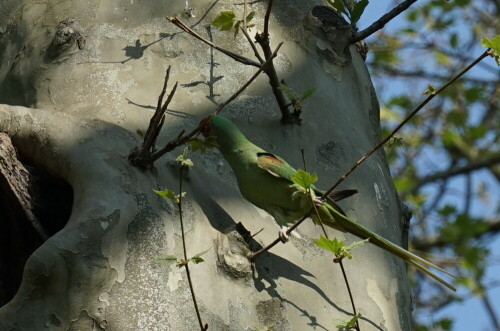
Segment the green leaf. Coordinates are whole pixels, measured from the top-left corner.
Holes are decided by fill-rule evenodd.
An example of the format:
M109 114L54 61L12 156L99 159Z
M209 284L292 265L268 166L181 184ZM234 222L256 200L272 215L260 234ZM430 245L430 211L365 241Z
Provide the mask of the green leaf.
M406 17L409 22L413 22L417 21L419 15L420 15L419 11L415 10L410 10L412 11L407 11Z
M326 238L320 235L320 239L318 239L314 240L315 243L317 247L324 249L333 253L336 255L339 255L341 251L341 248L345 246L345 243L341 241L338 241L336 237L332 240Z
M394 183L398 192L404 192L408 190L414 186L415 184L415 178L414 178L410 176L402 176L394 179Z
M179 204L180 200L180 198L183 198L186 194L186 192L182 192L180 195L176 195L174 192L167 189L168 190L159 191L153 190L156 194L160 195L162 198L167 199L173 200L175 203Z
M235 19L235 15L233 11L222 11L211 23L211 25L218 27L220 30L225 31L231 30L233 26Z
M342 0L327 0L328 3L338 12L343 13L349 17L350 16L348 11L346 9Z
M491 39L490 39L485 36L482 37L481 41L481 45L484 47L492 49L494 52L499 53L500 53L500 35L498 35Z
M358 22L365 9L369 2L368 0L362 0L360 1L355 3L352 12L351 19L351 23L355 23Z
M190 146L192 152L200 151L201 153L205 153L207 149L219 147L216 141L216 137L211 136L204 139L200 139L196 138L189 140L188 143Z
M403 146L405 145L404 140L403 138L396 136L392 136L386 144L386 147L397 146Z
M439 214L445 217L448 216L450 216L456 213L457 211L456 207L454 205L446 204L441 208L437 210L438 214Z
M429 95L437 93L436 92L435 88L432 84L428 84L428 86L427 90L426 90L421 94L425 95Z
M204 260L201 256L208 252L210 249L210 248L197 254L190 259L193 263L197 264L203 262L204 262Z
M488 133L488 129L487 127L482 125L477 125L479 126L474 126L468 127L467 137L473 140L476 140L482 138Z
M345 247L345 250L348 251L349 251L364 245L365 244L370 240L368 239L363 239L365 240L357 241Z
M466 111L465 113L463 109L454 109L452 110L446 114L446 119L447 123L453 124L457 126L464 126L467 120L467 116Z
M255 13L257 12L253 11L251 12L247 15L246 20L247 23L251 21L255 15Z
M176 159L176 161L181 162L187 158L188 150L187 146L183 151L182 154L178 155Z
M298 98L295 93L295 91L291 88L283 84L280 84L278 88L280 90L285 93L285 94L289 100L294 101L292 100L297 100Z
M168 254L161 257L159 257L155 260L159 263L165 265L170 265L174 263L177 263L177 257L174 255L170 255Z
M204 262L204 259L203 258L198 256L195 256L190 259L193 263L195 263L196 264Z
M457 33L452 33L449 40L450 45L452 48L456 48L458 45L458 37Z
M294 176L291 178L294 183L304 188L304 189L308 189L312 187L312 184L318 180L318 178L316 174L311 174L302 170L303 169L298 169Z
M465 214L459 214L456 219L455 222L449 223L443 226L440 230L440 236L444 241L456 244L460 242L464 242L469 239L484 233L484 232L488 230L488 225L482 220L473 218Z
M187 158L188 151L188 147L186 147L185 149L184 147L183 153L176 158L176 161L180 162L182 167L190 167L194 165L192 161L191 160Z
M484 36L481 40L481 45L484 47L489 48L492 50L493 54L492 54L496 61L499 66L500 64L500 35L498 35L491 39L490 39Z
M449 318L444 318L440 320L433 323L433 325L436 329L445 331L449 330L452 330L453 326L453 320Z
M397 95L399 96L392 97L387 103L387 107L392 108L393 106L397 106L404 109L411 109L413 104L413 103L409 96L405 95Z
M274 326L275 325L271 325L271 326L266 327L263 329L259 328L258 326L254 326L255 330L253 331L272 331Z
M355 328L355 325L358 320L362 315L359 313L355 315L348 321L345 321L341 319L336 319L333 321L336 327L340 329L346 330L350 330Z
M300 100L302 100L302 101L306 99L312 95L317 89L318 88L312 88L308 89L303 92L301 98L300 96Z
M190 167L192 167L194 165L192 161L190 160L192 159L185 159L187 160L183 160L181 163L181 166Z
M299 97L294 89L282 84L277 88L280 90L284 93L291 102L294 108L294 110L300 110L302 109L302 105L301 101L302 101L311 96L316 90L316 88L313 88L305 90L300 97Z
M445 147L450 148L451 148L460 144L462 140L460 136L455 132L451 130L447 130L443 132L442 137L442 142Z
M486 89L482 86L473 86L473 87L465 89L464 94L465 97L467 102L471 103L473 102L480 101L483 99L483 95Z
M167 199L175 200L176 194L172 191L167 189L162 191L153 190L156 194L160 195L162 198Z

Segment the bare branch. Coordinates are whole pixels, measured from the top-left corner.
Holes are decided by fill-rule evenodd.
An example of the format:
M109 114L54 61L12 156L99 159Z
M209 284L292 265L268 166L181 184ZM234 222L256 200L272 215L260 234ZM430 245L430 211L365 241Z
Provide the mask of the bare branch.
M448 78L441 74L434 72L430 72L422 70L416 70L414 71L401 69L381 64L369 63L367 64L373 68L382 70L385 74L393 76L410 77L418 78L422 79L447 80ZM477 77L463 77L463 80L473 83L482 84L497 84L497 81L485 79Z
M269 25L270 15L273 3L273 0L269 0L265 16L264 21L264 29L263 34L267 36L269 35Z
M412 240L412 246L417 250L423 251L427 251L433 248L442 248L451 244L450 242L445 241L439 236L427 236L424 240L416 239ZM474 239L478 239L486 235L493 235L500 232L500 220L484 221L485 226L485 230L483 232L475 234Z
M266 66L264 71L269 78L269 84L270 84L274 95L280 109L282 115L281 122L287 124L300 124L301 121L300 116L301 111L300 110L290 113L289 104L286 99L283 92L279 89L280 83L276 70L272 62ZM257 43L260 45L263 51L266 61L268 61L272 53L270 45L269 34L269 24L270 14L273 2L274 1L270 0L266 12L264 22L264 29L262 33L258 33L255 38Z
M254 61L250 59L230 51L223 48L207 40L198 34L185 24L176 17L167 17L167 21L168 20L186 32L199 40L216 49L223 53L232 58L236 61L246 65L251 65L260 68L261 64Z
M166 92L171 67L169 66L166 73L162 90L158 98L157 106L154 114L151 119L147 130L144 136L144 140L140 149L136 147L130 151L128 158L130 162L134 165L142 168L146 168L150 167L152 163L151 156L155 151L155 142L164 123L165 112L175 93L178 84L176 83L167 98L167 99L163 104L163 99Z
M427 98L422 101L395 129L385 138L382 140L374 147L360 158L347 172L342 175L333 186L323 194L322 198L326 197L358 167L370 156L374 153L386 143L412 118L428 103L436 96L452 84L483 59L491 54L489 49L484 52L470 64L461 71L433 93L429 94Z
M500 323L495 311L495 310L491 302L487 293L488 292L484 292L481 296L481 300L487 312L494 327L494 329L500 330Z
M163 148L156 152L151 155L151 163L153 162L168 152L171 151L177 147L182 145L200 133L202 128L202 124L201 123L187 135L185 136L183 131L174 139L168 142ZM264 69L274 58L282 45L282 43L280 43L273 53L270 59L262 65L262 66L244 85L229 98L218 106L211 116L218 114L221 110L231 102L238 96L261 74Z
M439 172L417 180L417 184L411 188L407 191L400 193L403 195L410 193L415 193L418 189L427 184L433 182L440 180L446 179L454 176L462 174L466 174L479 169L491 167L495 165L500 164L500 154L475 162L472 162L462 167L457 167L449 169L445 171Z
M408 8L418 0L405 0L395 7L392 10L385 14L371 25L365 29L359 32L356 32L351 40L351 44L358 42L366 38L377 31L381 29L391 20L400 14Z

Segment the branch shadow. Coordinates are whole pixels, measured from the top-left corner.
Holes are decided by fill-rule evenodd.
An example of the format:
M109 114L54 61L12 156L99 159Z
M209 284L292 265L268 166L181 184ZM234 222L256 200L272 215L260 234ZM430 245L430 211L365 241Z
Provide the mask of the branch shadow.
M348 315L352 315L350 312L340 307L328 297L320 287L305 277L315 277L313 274L293 263L271 252L267 252L259 257L252 266L252 277L255 289L260 292L265 290L271 297L275 297L282 301L290 304L302 312L303 315L309 319L309 325L320 328L324 330L329 330L324 326L319 324L316 317L308 312L307 308L302 308L297 304L280 296L276 289L277 285L276 280L280 278L284 278L304 285L312 289L316 292L329 304L339 311ZM197 187L193 191L194 197L213 228L222 233L227 235L229 229L234 229L237 223L234 219L215 198L216 194L210 194L209 190ZM252 251L263 247L262 245L251 237L248 244ZM192 184L201 182L196 178L192 178ZM193 174L193 176L198 176L202 174ZM265 282L271 285L266 286Z
M194 87L203 84L207 86L209 90L209 94L204 96L215 105L218 105L214 98L221 95L214 92L214 87L216 83L220 80L224 78L224 76L215 76L214 73L215 68L221 64L215 62L214 57L214 49L210 46L210 62L206 64L210 65L209 75L209 79L206 81L196 81L188 83L182 84L181 83L181 87L186 88ZM208 40L213 42L213 39L210 24L206 28L208 35Z
M190 118L194 116L190 114L185 112L168 109L167 108L165 112L171 115L183 118ZM156 106L149 105L145 105L137 103L129 99L130 98L124 98L127 100L128 104L134 105L134 106L146 109L155 110L156 110Z

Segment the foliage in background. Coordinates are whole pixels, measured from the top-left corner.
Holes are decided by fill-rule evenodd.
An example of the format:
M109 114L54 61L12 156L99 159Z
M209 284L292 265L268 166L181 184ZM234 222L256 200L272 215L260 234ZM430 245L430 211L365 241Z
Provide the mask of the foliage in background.
M401 131L396 143L386 148L397 189L412 211L410 245L416 250L432 254L435 260L462 277L460 295L450 295L418 274L414 275L414 299L418 314L434 313L454 302L477 296L481 299L491 326L499 328L493 305L488 295L488 289L498 283L500 277L493 279L486 277L486 268L498 262L498 258L490 254L488 245L500 230L499 201L500 182L499 107L500 71L494 60L482 62L469 74L442 93ZM381 103L381 117L384 137L422 98L424 92L432 93L431 86L439 86L459 71L476 56L485 50L481 47L498 43L498 39L491 39L500 32L500 0L473 1L469 0L441 1L419 1L400 16L399 20L367 40L370 51L367 61L370 67ZM415 330L452 330L453 321L446 318L427 325L415 323ZM490 38L481 41L483 36Z

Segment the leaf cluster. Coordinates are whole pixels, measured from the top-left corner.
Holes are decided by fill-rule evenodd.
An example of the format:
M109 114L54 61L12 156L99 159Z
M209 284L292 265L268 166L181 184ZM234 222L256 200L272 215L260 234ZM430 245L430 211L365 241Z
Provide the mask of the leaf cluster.
M344 242L338 241L336 237L332 240L326 238L320 235L320 239L314 240L315 244L320 248L324 249L333 253L337 258L341 259L345 257L352 259L351 249L352 250L363 245L369 241L369 239L364 240L355 242L347 246Z
M206 253L211 249L206 250L198 253L190 258L187 259L179 258L174 255L167 254L161 257L157 258L157 262L162 264L165 265L171 265L175 263L178 268L184 267L186 265L190 262L197 264L201 263L205 261L202 257L205 253Z
M327 0L328 4L333 7L336 11L345 15L349 20L354 27L361 17L365 9L369 2L368 0L358 0L360 1L352 0Z
M500 176L498 157L500 153L500 110L498 64L500 37L496 35L500 28L497 18L500 7L491 0L480 2L460 0L456 1L428 1L409 8L394 25L388 25L373 39L367 41L372 52L368 59L373 79L380 96L383 137L423 99L421 93L432 95L444 83L473 60L472 54L481 54L486 47L496 62L486 58L469 73L437 96L424 110L397 134L403 144L386 144L386 152L397 189L404 202L412 209L411 236L414 248L440 257L437 262L445 263L459 275L464 295L445 297L435 286L420 278L415 278L416 301L420 303L420 312L425 313L469 297L486 293L488 280L485 276L491 257L488 246L493 233L491 224L498 223L498 218L490 215L497 202L496 193ZM439 325L414 324L416 330L451 329L452 319Z
M336 319L333 321L335 326L339 329L342 330L350 330L355 329L356 323L358 320L362 315L359 313L355 315L350 319L351 320L345 321L341 319Z
M316 88L311 88L307 89L300 94L299 94L293 89L283 84L279 84L281 85L277 88L282 91L283 91L292 104L294 111L301 111L303 107L303 101L304 101L308 98L313 95L316 90Z
M236 14L232 11L222 11L210 24L217 27L222 31L227 31L234 30L234 37L235 39L244 21L243 19L236 19ZM255 11L251 11L246 17L247 28L253 27L255 24L247 24L255 17Z

